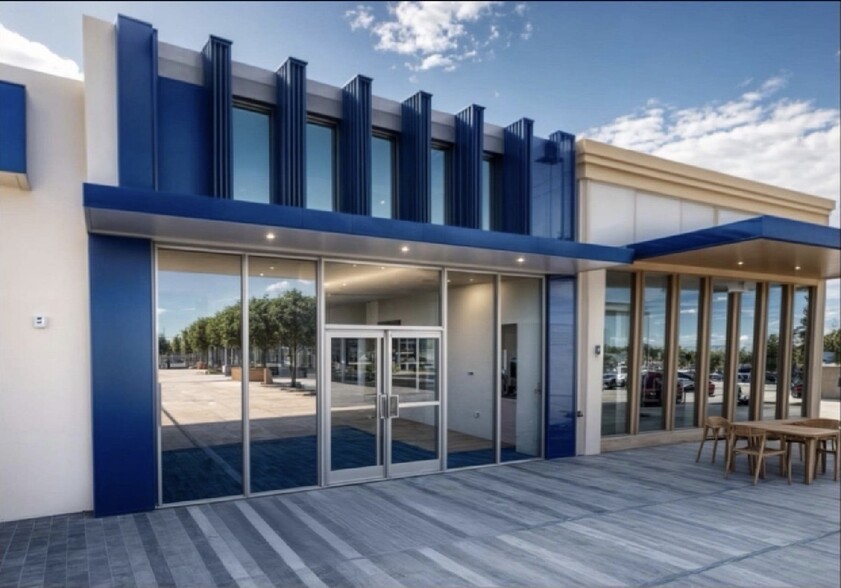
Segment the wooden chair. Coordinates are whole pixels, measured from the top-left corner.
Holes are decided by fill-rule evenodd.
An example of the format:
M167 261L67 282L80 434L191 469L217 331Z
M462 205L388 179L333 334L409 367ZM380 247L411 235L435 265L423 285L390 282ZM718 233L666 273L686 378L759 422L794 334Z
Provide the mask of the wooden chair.
M826 473L826 467L827 455L834 455L834 465L833 480L838 482L839 476L839 467L838 463L841 456L841 445L837 436L836 438L828 440L824 439L820 440L816 449L816 456L821 461L822 473ZM799 426L805 426L819 428L824 428L837 431L841 428L841 423L838 419L822 418L814 418L797 422L792 424ZM788 441L791 444L797 443L800 447L801 461L802 459L803 441L793 439ZM817 475L817 465L818 459L816 459L814 466L815 468L814 475Z
M746 425L731 424L730 428L729 449L725 466L725 478L730 475L731 465L735 466L735 459L738 454L746 454L750 466L753 470L753 482L755 486L761 473L764 480L765 470L765 461L770 457L780 457L780 473L787 476L788 483L791 484L790 468L787 467L790 456L785 447L774 447L768 445L768 436L764 430L752 428ZM741 446L737 444L739 440L744 440L745 444Z
M711 463L715 463L718 440L725 440L725 457L728 453L728 444L730 425L729 420L723 417L715 416L709 416L705 422L702 440L696 458L696 464L699 460L706 440L714 440Z

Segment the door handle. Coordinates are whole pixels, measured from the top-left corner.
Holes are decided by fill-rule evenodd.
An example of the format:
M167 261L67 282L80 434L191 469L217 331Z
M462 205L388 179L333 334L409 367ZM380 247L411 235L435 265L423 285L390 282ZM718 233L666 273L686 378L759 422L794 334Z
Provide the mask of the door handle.
M399 418L399 395L390 395L388 398L388 406L389 410L388 414L389 418Z
M380 395L378 398L379 406L379 418L383 420L389 418L389 408L388 397L384 395Z

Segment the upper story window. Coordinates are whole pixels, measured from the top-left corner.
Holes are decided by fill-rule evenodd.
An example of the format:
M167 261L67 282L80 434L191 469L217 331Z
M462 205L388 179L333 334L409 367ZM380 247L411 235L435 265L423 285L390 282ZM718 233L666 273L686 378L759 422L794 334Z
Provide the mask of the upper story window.
M371 151L372 162L371 167L372 176L371 209L371 216L381 218L392 218L393 202L396 191L396 141L390 136L383 134L377 133L372 136Z
M449 196L448 191L451 163L451 149L442 145L433 145L431 152L431 188L430 223L442 225L445 224L446 215L445 212L447 199Z
M232 125L233 189L232 199L251 202L266 203L271 202L271 111L262 106L246 103L236 103L233 109Z
M311 209L331 211L335 209L336 175L336 128L328 122L318 119L312 119L307 122L306 149L306 207Z
M492 230L492 212L493 204L497 190L497 178L498 158L490 154L485 154L482 163L481 208L481 230Z

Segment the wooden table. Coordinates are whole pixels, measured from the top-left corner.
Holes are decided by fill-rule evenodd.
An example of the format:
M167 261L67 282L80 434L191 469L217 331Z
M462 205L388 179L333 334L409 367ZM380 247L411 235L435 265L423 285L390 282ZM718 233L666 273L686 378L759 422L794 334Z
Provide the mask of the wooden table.
M796 439L804 442L806 449L806 459L804 477L804 484L812 484L816 462L816 452L817 442L822 439L836 439L836 443L841 442L841 431L832 429L812 427L792 424L806 419L784 419L780 420L741 422L737 423L778 435L786 439Z

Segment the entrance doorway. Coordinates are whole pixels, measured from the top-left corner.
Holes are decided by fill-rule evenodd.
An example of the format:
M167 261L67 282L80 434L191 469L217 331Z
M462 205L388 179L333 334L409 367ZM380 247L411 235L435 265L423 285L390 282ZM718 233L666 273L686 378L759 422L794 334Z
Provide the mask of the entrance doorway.
M409 329L377 330L327 330L326 341L329 351L326 383L326 471L328 484L353 482L433 472L442 470L441 414L441 333Z

